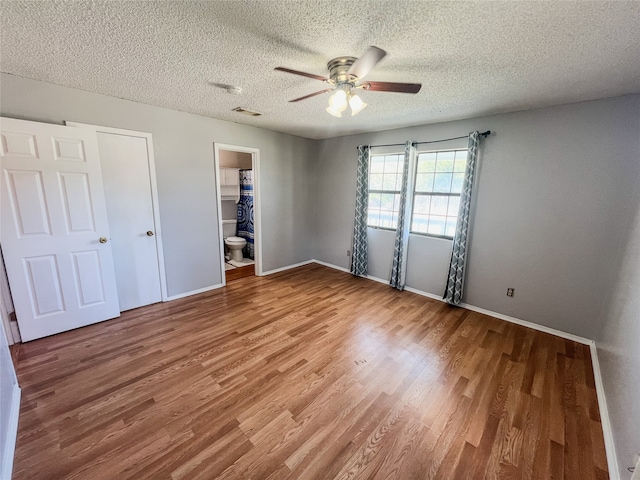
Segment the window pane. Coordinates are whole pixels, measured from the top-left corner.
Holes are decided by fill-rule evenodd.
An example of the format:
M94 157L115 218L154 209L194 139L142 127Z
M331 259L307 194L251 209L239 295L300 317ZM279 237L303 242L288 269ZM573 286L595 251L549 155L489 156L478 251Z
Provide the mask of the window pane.
M436 192L449 193L451 188L452 178L453 173L436 173L434 181L434 187L433 191Z
M396 172L402 174L404 167L404 155L399 155L397 156L396 165Z
M400 196L400 194L396 194L395 196L394 194L394 202L393 211L395 212L399 212Z
M389 155L385 157L385 163L384 172L387 173L396 173L398 170L398 156L396 155Z
M416 185L415 190L421 192L431 192L433 189L434 173L418 173L416 176Z
M433 153L423 153L419 154L418 158L418 162L417 171L422 173L435 172L436 156L436 152Z
M416 214L413 218L411 229L411 231L421 233L427 233L428 225L428 215Z
M370 173L383 173L384 165L384 156L372 156L370 165L371 171Z
M383 178L383 182L382 189L385 190L392 190L390 191L396 190L396 175L394 172L393 174L385 173Z
M451 193L461 193L463 185L464 179L464 173L454 173L453 176L451 188Z
M421 173L433 172L435 168L435 160L436 156L435 153L419 153L417 161L417 171Z
M383 174L373 173L370 176L370 180L369 189L372 190L381 190L382 188L382 184Z
M395 228L397 220L397 213L393 213L392 211L381 211L380 215L380 219L379 226L385 228Z
M380 209L380 205L381 201L380 196L382 194L376 193L370 193L369 196L368 210L374 210Z
M445 229L446 217L442 216L435 216L431 215L429 219L428 229L427 233L435 235L444 235Z
M413 211L418 214L425 214L425 215L429 213L430 197L431 196L417 195L416 194Z
M448 216L447 219L446 224L445 235L451 237L455 235L456 222L457 218L455 217Z
M393 192L398 191L401 187L404 155L390 155L372 156L371 161L371 171L369 177L369 189L374 192L369 194L368 205L368 226L387 228L396 228L400 198L400 194L390 193L376 193L375 190L379 190Z
M394 197L397 195L392 194L388 194L384 193L386 194L381 194L381 210L386 211L391 211L393 210L394 202Z
M455 172L464 172L466 168L467 153L466 149L462 151L457 151L455 157L454 173Z
M448 197L440 196L433 196L431 200L431 204L430 215L439 215L446 216L447 214Z
M448 152L438 152L437 157L436 168L436 172L452 172L454 165L455 152L452 151Z
M398 215L398 211L397 210L392 214L392 218L391 223L389 226L391 228L397 228Z
M447 215L456 217L458 214L460 199L459 197L449 197L449 202L447 211Z

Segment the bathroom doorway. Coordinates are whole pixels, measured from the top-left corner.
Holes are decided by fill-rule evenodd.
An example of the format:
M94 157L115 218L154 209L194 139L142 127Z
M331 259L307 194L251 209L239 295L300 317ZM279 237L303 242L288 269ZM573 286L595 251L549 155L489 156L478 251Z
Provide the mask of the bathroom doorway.
M214 153L217 195L217 210L219 222L219 239L221 262L221 273L223 286L230 281L249 276L262 274L259 170L259 149L214 143Z

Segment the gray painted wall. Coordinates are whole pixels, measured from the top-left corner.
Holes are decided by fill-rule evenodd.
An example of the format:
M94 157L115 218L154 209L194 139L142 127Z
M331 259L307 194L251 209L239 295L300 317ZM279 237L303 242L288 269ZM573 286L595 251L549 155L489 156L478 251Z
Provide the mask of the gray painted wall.
M603 327L596 339L599 359L620 470L623 479L631 478L627 468L632 465L633 455L640 452L640 187L635 201L630 203L635 206L635 215L628 216L628 234L620 237L618 277L612 285L612 297L603 309L602 319ZM638 129L635 179L636 185L640 186L640 131Z
M613 260L630 211L629 197L636 188L637 149L640 115L640 96L636 95L467 120L328 139L319 142L315 189L315 215L316 259L344 267L350 266L346 252L351 243L354 209L356 145L402 143L407 140L427 141L464 135L473 130L495 132L481 145L467 273L465 303L593 339L600 325L597 313L617 274ZM407 286L438 295L443 293L452 241L411 235L408 255ZM370 229L370 275L388 279L392 255L393 232ZM506 297L506 287L515 287L515 297Z
M313 257L313 248L310 188L312 179L314 141L303 138L105 96L4 74L0 78L0 112L2 116L59 124L66 120L153 133L168 292L172 296L221 283L213 147L214 142L260 149L261 177L263 264L264 271L304 261ZM203 101L216 101L212 90L212 97Z

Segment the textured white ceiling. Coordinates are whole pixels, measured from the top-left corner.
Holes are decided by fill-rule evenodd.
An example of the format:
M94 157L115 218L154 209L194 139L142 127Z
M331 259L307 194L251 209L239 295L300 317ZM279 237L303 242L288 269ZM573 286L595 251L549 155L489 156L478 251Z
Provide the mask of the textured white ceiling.
M422 124L640 92L640 2L533 1L449 2L360 0L354 3L334 0L243 0L196 2L107 1L1 1L0 67L3 72L108 95L317 139L353 133ZM359 56L371 44L388 51L387 57L366 77L370 80L423 83L420 94L364 92L360 95L370 105L356 117L335 118L326 113L328 94L294 104L288 100L325 88L325 83L272 70L278 65L326 76L326 61L341 55ZM241 86L244 94L236 96L211 86L209 82ZM238 106L264 113L260 118L249 117L230 111Z

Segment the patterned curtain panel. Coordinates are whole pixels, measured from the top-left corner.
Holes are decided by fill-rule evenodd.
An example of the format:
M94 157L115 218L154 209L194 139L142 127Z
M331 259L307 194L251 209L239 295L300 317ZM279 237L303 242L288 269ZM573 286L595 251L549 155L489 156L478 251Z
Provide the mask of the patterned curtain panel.
M356 189L356 201L354 230L352 251L351 274L358 276L367 276L367 230L368 208L368 186L369 178L368 174L370 155L370 147L366 145L358 146L357 182Z
M247 243L243 251L243 255L254 260L254 216L253 193L253 170L240 170L240 199L238 203L237 228L237 236L246 239Z
M443 297L446 302L452 305L460 305L463 292L464 282L464 272L466 259L469 228L469 217L472 191L477 163L479 138L479 132L476 131L469 134L468 153L468 157L467 164L463 186L460 198L460 204L457 224L454 238L450 265L444 297Z
M390 281L391 286L401 291L405 288L406 266L412 205L410 196L407 195L407 191L412 192L414 188L408 183L413 183L416 147L415 143L407 141L405 148L405 152L399 209L397 227L395 237L394 251L391 276Z

